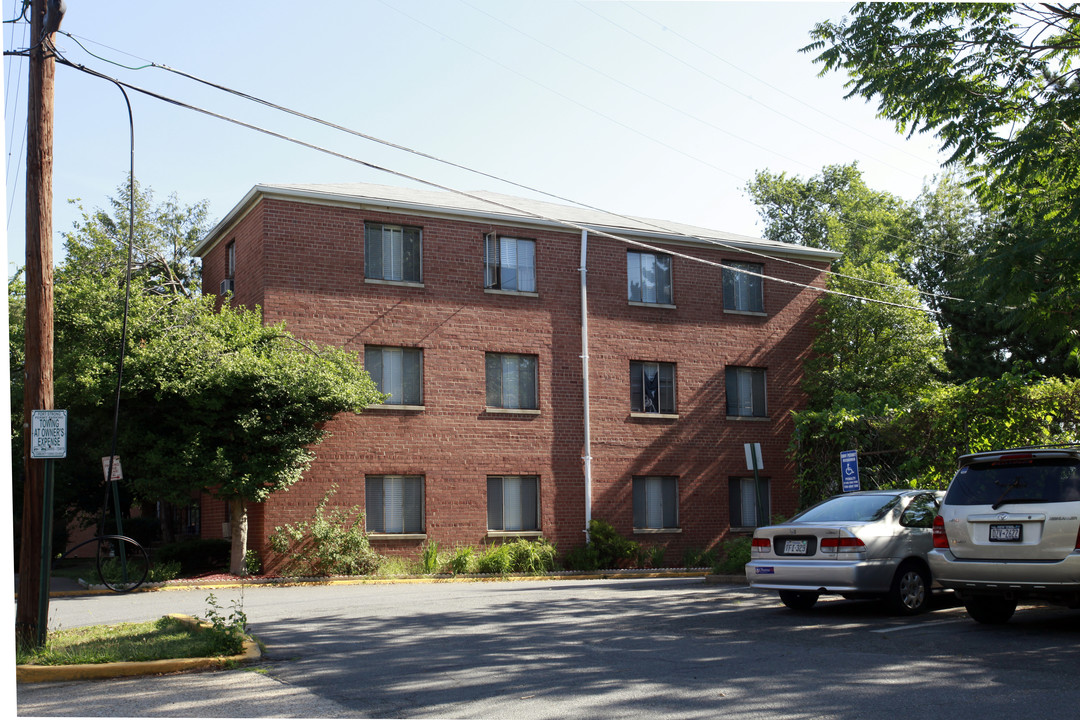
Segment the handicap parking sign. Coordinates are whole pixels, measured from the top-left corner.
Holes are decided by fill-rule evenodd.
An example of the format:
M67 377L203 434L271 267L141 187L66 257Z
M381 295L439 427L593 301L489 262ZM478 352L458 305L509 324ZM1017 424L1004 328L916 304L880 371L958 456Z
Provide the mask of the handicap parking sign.
M845 451L840 454L841 466L842 492L851 492L860 490L860 482L858 464L857 451Z

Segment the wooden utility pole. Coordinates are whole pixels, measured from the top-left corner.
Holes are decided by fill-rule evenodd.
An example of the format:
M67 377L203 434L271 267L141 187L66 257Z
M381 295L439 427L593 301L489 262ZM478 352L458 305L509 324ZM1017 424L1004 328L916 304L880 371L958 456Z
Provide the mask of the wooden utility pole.
M42 599L41 579L42 538L46 461L30 458L30 426L31 410L53 409L53 290L52 201L53 106L55 63L52 51L52 36L43 37L46 0L32 0L29 69L29 80L26 189L26 318L25 337L24 438L23 456L24 482L16 630L17 640L25 646L37 645L40 631L48 618L41 616L39 605Z

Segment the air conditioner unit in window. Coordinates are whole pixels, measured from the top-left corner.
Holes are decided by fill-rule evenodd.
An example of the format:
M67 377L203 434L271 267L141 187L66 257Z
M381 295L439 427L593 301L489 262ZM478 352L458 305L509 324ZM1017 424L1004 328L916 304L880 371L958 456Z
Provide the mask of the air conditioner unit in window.
M234 291L234 280L231 278L220 281L219 294L223 295Z

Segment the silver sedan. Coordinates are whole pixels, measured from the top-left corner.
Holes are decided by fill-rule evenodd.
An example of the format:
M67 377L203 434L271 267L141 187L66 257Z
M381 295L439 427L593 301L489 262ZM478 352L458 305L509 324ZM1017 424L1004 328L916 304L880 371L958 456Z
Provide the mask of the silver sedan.
M897 613L908 615L921 613L928 607L933 583L926 556L933 546L932 526L944 492L928 490L888 490L855 492L832 497L798 514L786 523L758 528L753 535L751 560L744 568L751 587L778 590L781 601L789 608L803 610L813 607L821 594L831 593L849 597L883 597Z

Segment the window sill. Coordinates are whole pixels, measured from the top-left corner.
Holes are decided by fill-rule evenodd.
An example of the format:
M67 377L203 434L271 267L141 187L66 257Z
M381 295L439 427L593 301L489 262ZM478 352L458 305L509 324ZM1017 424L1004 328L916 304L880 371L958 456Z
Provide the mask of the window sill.
M767 422L771 420L771 418L767 416L745 416L735 415L737 416L727 415L726 419L730 421L745 422Z
M423 405L386 404L374 404L366 406L366 410L380 410L416 412L422 412L427 408Z
M634 535L641 534L643 535L648 534L678 534L682 533L682 528L634 528L633 531Z
M666 421L677 420L681 417L677 414L659 413L636 412L630 412L630 419L664 420Z
M387 280L375 278L364 278L364 282L368 284L385 285L394 286L416 288L424 288L424 282L406 281L401 281Z
M427 540L427 533L374 533L368 532L368 538L373 541L382 540Z
M532 416L537 416L541 414L541 410L537 409L518 409L489 407L485 407L485 412L491 414L519 415Z
M538 530L532 531L502 531L488 530L486 536L490 538L505 538L528 537L542 537L542 531Z
M739 315L757 317L768 317L768 313L761 311L748 311L725 309L722 311L726 314Z
M628 306L657 308L664 309L677 309L677 306L673 304L636 301L628 301Z
M505 290L497 288L485 288L484 292L488 294L518 296L539 298L539 293L535 291L525 291Z

